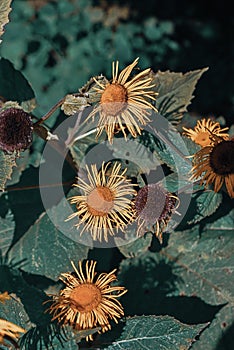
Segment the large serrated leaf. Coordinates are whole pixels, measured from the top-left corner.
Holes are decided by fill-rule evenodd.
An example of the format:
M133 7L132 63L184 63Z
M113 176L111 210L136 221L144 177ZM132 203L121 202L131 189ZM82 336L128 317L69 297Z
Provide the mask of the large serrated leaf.
M16 164L15 161L15 157L14 155L10 155L5 153L1 150L0 151L0 191L4 191L7 180L11 178L11 173L12 175L13 168Z
M55 280L59 277L60 273L72 270L70 260L78 261L87 258L89 248L86 246L78 243L64 235L57 227L61 227L64 216L64 210L63 201L57 206L53 207L46 212L43 213L35 223L25 234L12 248L9 253L9 258L11 259L20 260L25 259L26 262L22 270L36 274L44 275ZM64 223L64 225L69 225L74 234L78 234L76 228L72 226L74 223ZM53 223L49 218L53 216Z
M144 349L151 350L170 350L181 349L185 350L189 348L197 335L204 329L204 325L186 325L169 316L150 316L137 316L127 319L122 336L105 349L108 350L140 350Z
M155 89L157 90L159 94L156 101L156 105L160 114L169 120L173 124L177 124L187 110L188 105L190 104L193 97L193 93L196 85L198 81L202 75L208 68L204 68L184 73L186 74L175 72L166 71L164 72L158 71L155 75L154 84L156 85Z
M11 10L12 10L10 6L12 1L13 0L1 0L0 5L0 38L4 32L4 27L9 21L9 14ZM2 42L1 38L0 40L0 44Z
M15 227L15 223L12 216L11 212L8 212L5 218L1 218L0 216L0 254L3 258L4 257L10 246L13 239Z
M210 227L200 233L198 225L192 231L176 232L171 235L168 247L161 252L164 256L175 264L176 272L181 281L177 285L177 290L179 295L197 296L203 299L207 303L214 305L226 305L216 316L209 329L205 331L198 343L194 345L194 349L205 350L214 350L223 334L224 328L224 324L226 329L231 326L234 320L233 314L234 308L234 248L233 229L213 229ZM226 349L220 347L219 349Z

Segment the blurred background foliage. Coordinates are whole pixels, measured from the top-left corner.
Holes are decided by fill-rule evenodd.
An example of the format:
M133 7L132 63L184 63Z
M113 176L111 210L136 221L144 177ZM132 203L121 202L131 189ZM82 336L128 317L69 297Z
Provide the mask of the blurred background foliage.
M12 61L17 69L21 70L32 85L38 101L37 114L43 114L55 103L67 93L76 91L92 76L102 73L110 78L111 68L111 61L118 59L122 68L135 58L140 56L140 65L142 69L151 66L155 71L159 70L186 71L209 66L209 70L206 74L206 79L201 81L190 111L200 115L224 116L230 125L234 107L234 87L232 82L234 45L232 38L234 27L231 10L226 2L197 0L188 2L171 0L141 2L143 1L101 0L14 0L12 6L13 10L10 15L10 20L0 50L0 55Z

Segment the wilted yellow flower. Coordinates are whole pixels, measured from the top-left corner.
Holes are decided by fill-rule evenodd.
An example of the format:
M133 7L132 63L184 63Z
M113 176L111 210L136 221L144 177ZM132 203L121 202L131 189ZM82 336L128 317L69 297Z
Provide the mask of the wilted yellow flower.
M201 177L201 184L207 186L210 184L214 184L214 191L217 192L221 189L222 185L225 183L228 192L230 197L234 198L234 140L229 138L229 139L219 137L215 137L212 145L203 148L194 155L193 158L192 179L197 179Z
M53 316L53 320L57 319L62 325L68 324L77 330L85 330L100 327L102 332L105 332L111 328L110 320L114 320L117 324L119 318L124 315L123 307L117 299L128 291L124 287L114 286L110 283L117 280L115 273L116 269L108 273L102 273L97 276L95 270L96 262L91 260L86 262L85 274L82 269L82 261L78 261L78 269L72 261L72 265L75 273L63 273L60 278L66 286L65 288L60 291L59 295L53 295L53 303L48 310ZM91 334L88 338L92 340Z
M24 329L6 320L2 319L0 319L0 344L7 345L5 342L5 340L7 340L13 344L15 345L15 344L20 336L20 333L24 333L25 331Z
M105 85L96 80L96 82L99 87L96 92L100 95L100 102L89 115L88 119L98 114L99 116L97 138L105 128L109 141L112 142L116 128L120 128L126 138L125 128L127 128L130 133L134 137L141 133L141 126L145 125L150 121L149 116L152 110L157 111L150 101L151 100L155 100L156 92L152 90L155 86L152 82L154 78L149 76L150 68L146 69L140 73L136 74L133 78L129 79L133 69L138 63L138 57L135 61L124 69L118 74L119 62L113 62L112 69L112 81Z
M227 127L222 129L219 123L211 120L212 119L205 119L203 118L202 120L198 120L196 125L193 130L190 128L188 129L184 127L182 128L185 130L184 134L197 144L203 147L210 146L212 143L212 135L217 135L215 136L221 137L225 139L229 137L228 133L224 133L230 128Z
M81 234L86 230L91 231L92 239L102 241L103 236L105 241L108 241L108 234L114 235L114 229L123 231L127 224L133 221L133 210L131 202L131 198L136 193L129 179L126 178L125 174L127 169L121 172L121 164L115 163L112 168L110 174L107 174L107 170L109 163L105 165L103 161L101 170L98 173L96 165L91 165L91 170L86 166L88 176L87 183L79 177L78 184L74 184L74 186L79 188L84 194L71 197L70 200L72 204L76 204L77 211L69 216L67 220L78 217L79 221L75 226L79 227L82 224L84 224Z

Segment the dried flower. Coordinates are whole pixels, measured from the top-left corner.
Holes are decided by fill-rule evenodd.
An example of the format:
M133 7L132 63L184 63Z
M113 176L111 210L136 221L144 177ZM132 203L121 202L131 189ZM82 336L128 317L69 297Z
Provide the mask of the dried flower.
M2 319L0 319L0 344L8 346L7 345L5 342L5 338L6 339L10 342L15 345L15 344L20 336L20 333L24 333L25 331L24 329L6 320Z
M112 167L110 174L107 175L107 170L109 163L104 166L104 161L101 169L98 173L96 165L91 165L91 172L86 165L88 176L87 184L84 180L78 178L79 184L74 184L74 186L80 188L83 193L84 194L71 197L70 199L72 204L76 204L77 211L68 217L69 220L75 217L79 217L79 222L75 226L79 227L82 224L84 224L81 234L86 230L90 231L93 239L101 241L104 236L105 241L108 241L108 234L114 235L114 229L124 231L125 226L133 220L133 210L131 204L131 196L135 195L135 191L129 179L125 177L126 169L120 173L121 165L116 163Z
M107 83L105 85L97 81L96 82L99 87L96 92L100 95L100 102L89 115L88 119L99 113L98 129L97 136L98 138L105 128L109 141L112 142L116 128L119 128L123 132L125 139L126 137L125 126L134 138L139 134L141 134L141 125L145 125L150 121L149 116L152 110L158 111L156 109L149 100L155 100L156 92L152 88L156 85L152 84L153 78L149 76L150 68L144 70L136 75L131 80L129 77L133 69L138 63L138 57L135 61L124 69L118 74L119 61L113 62L112 69L112 81Z
M22 109L11 107L0 112L0 149L10 152L17 151L21 151L27 149L31 145L32 141L32 133L33 129L32 122L30 115Z
M117 299L128 291L124 287L114 286L110 283L117 280L115 273L116 269L108 273L101 273L96 277L95 267L97 262L91 260L86 262L86 276L82 269L82 261L78 261L78 270L72 261L72 265L75 273L63 273L60 278L66 286L65 288L60 291L59 295L53 295L53 303L48 310L53 316L53 320L57 319L60 323L64 325L68 324L77 330L85 330L97 327L101 327L101 331L105 332L111 328L110 321L108 321L113 319L117 324L119 318L124 315L122 304ZM87 337L92 341L92 336L90 335Z
M176 208L176 201L178 201L178 197L162 188L162 186L158 184L150 184L143 187L139 190L135 199L135 206L137 214L138 227L137 234L140 235L144 234L149 226L151 231L154 225L154 229L156 237L162 242L162 237L163 231L167 225L167 224L170 219L173 212Z
M225 139L229 137L228 133L224 133L230 128L227 127L222 129L219 123L211 120L211 119L203 119L197 121L197 125L192 129L188 129L184 127L182 128L185 130L184 134L197 144L203 147L210 146L212 143L212 135L215 135L219 137L223 137Z
M193 158L192 179L197 179L201 177L201 184L207 186L210 184L214 184L214 191L218 193L224 183L225 183L229 195L232 199L234 196L234 140L218 137L213 138L213 145L208 146L203 148L195 154Z

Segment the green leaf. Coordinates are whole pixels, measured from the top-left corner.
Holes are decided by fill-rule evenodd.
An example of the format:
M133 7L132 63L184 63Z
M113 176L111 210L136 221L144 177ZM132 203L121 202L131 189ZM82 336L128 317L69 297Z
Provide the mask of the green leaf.
M0 252L2 257L4 257L10 246L13 238L15 227L15 222L14 222L12 213L9 211L4 219L0 217Z
M166 118L173 124L178 124L183 115L187 110L188 105L190 104L193 97L193 93L196 85L202 74L208 70L208 68L204 68L184 73L186 74L180 73L167 71L163 72L159 71L155 74L155 78L153 83L156 85L155 89L159 94L156 101L156 106L160 114Z
M89 106L89 105L86 98L84 97L77 96L79 97L77 97L70 94L68 95L66 95L65 100L61 107L61 110L68 116L73 115L84 109L85 107Z
M174 172L178 174L187 178L188 179L190 177L189 174L192 168L192 163L189 157L191 153L191 150L188 144L188 138L183 137L178 133L176 129L163 130L162 127L160 131L154 130L157 137L154 137L154 141L151 140L151 147L153 147L157 155L157 159L163 164L164 163Z
M11 173L11 178L7 181L6 185L9 186L18 183L23 172L26 168L27 167L30 155L29 156L29 151L28 149L23 152L21 152L19 157L16 158L15 166L13 168L12 175Z
M10 6L12 1L13 0L1 0L0 7L0 38L3 35L4 31L4 27L9 21L9 17L8 17L11 10L12 10ZM3 40L0 40L0 44L2 41Z
M186 325L169 316L152 316L136 316L131 318L127 318L125 327L121 337L105 349L108 350L140 350L144 349L151 350L171 350L180 349L187 350L195 340L195 337L204 329L204 325Z
M31 273L43 275L56 280L62 272L71 271L71 260L77 261L87 258L89 248L65 236L57 227L61 228L66 227L66 229L73 237L77 237L79 234L78 230L74 227L72 222L63 222L67 217L65 206L66 198L57 205L42 214L39 218L12 248L9 253L9 258L15 261L26 260L23 270ZM53 217L53 222L49 219Z
M169 191L170 192L176 192L180 190L182 190L186 191L187 188L190 192L192 188L192 184L187 177L184 176L178 177L178 174L174 173L173 173L163 178L163 180L159 183L162 183L163 187Z
M115 158L124 159L133 163L136 164L139 169L139 173L145 173L149 174L150 170L156 170L160 163L156 154L154 153L147 147L135 139L130 139L126 140L121 138L122 139L114 139L112 144L108 144L108 148L112 151Z
M232 209L228 214L224 215L218 219L214 222L206 224L206 229L213 230L227 230L232 231L234 226L234 209ZM223 205L226 207L227 202Z
M4 97L7 100L16 101L20 103L24 101L29 101L35 97L34 93L30 85L26 79L21 72L15 69L10 61L4 58L0 58L0 96Z
M209 190L204 190L206 191L201 191L194 193L189 208L189 209L186 215L186 220L188 225L195 224L200 221L211 215L217 210L220 205L222 201L222 194Z
M119 250L125 257L130 258L138 256L145 253L149 248L151 244L152 240L152 233L147 233L142 237L138 238L132 242L131 242L127 244L121 245L121 239L115 237L115 241L117 245ZM128 230L126 230L125 235L125 239L127 234L128 236ZM134 235L136 235L136 232L134 232Z
M201 336L199 342L191 348L202 350L214 350L223 334L224 324L226 329L231 326L234 320L233 314L234 306L234 257L233 253L234 249L233 229L217 229L205 228L203 232L199 232L199 227L195 226L191 231L175 232L171 235L169 242L169 246L160 253L175 264L175 271L180 281L177 285L176 295L196 296L201 298L207 303L214 305L225 305L216 316L211 325ZM228 215L232 216L233 212Z
M12 174L13 168L16 165L15 160L15 156L11 154L7 154L0 150L0 170L1 168L0 175L0 191L4 191L5 186L8 179L10 179Z
M25 329L27 329L32 325L21 301L15 294L10 294L10 299L5 301L4 303L0 303L0 318L6 319L7 320Z

